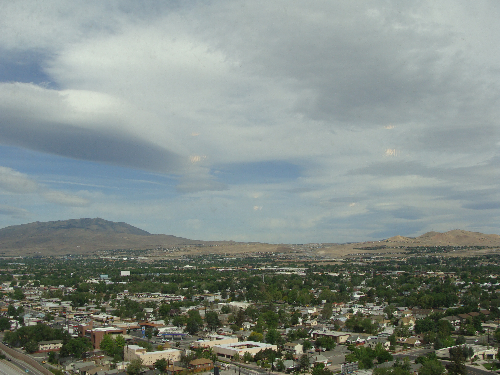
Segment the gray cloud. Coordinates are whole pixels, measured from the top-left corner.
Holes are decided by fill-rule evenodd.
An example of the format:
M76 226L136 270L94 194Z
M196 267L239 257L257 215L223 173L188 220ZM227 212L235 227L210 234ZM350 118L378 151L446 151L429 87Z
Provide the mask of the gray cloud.
M408 220L417 220L421 219L425 217L425 215L421 210L414 207L407 206L403 206L401 207L390 211L394 218Z
M432 127L421 131L418 135L414 137L408 142L408 146L413 150L428 150L437 152L448 153L490 152L495 150L497 144L500 139L500 129L498 125L479 123L469 123L465 124L459 124L456 126L448 126L445 128Z
M85 113L85 117L77 117L56 91L43 89L27 84L5 84L0 86L0 96L7 99L0 105L0 142L8 145L12 145L71 158L112 164L122 166L158 172L168 172L173 173L181 171L182 162L180 156L151 142L147 141L129 133L126 129L120 130L119 114L109 115L98 111Z
M477 116L479 107L484 109L498 97L498 89L491 86L480 71L470 67L471 60L464 51L470 46L462 39L467 31L453 28L451 24L435 22L433 14L424 6L420 7L385 1L363 6L353 3L339 3L309 2L291 7L288 2L258 3L234 6L227 11L237 15L234 21L224 22L216 35L220 48L227 48L221 41L228 43L227 52L245 68L273 78L281 77L306 94L296 102L296 109L313 119L344 122L349 125L404 123L420 121L461 121L462 116L472 110ZM245 21L238 18L239 12L245 12Z
M29 215L29 211L26 210L21 208L3 205L0 205L0 215L7 216L14 219L25 219L30 216Z
M463 207L468 209L479 210L495 210L500 209L500 201L496 200L497 201L485 202L480 202L464 204Z

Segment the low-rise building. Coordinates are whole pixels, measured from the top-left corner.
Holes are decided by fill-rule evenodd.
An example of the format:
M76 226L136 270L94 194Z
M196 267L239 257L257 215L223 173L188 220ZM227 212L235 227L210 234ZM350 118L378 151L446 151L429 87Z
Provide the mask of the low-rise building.
M42 352L59 351L63 345L62 340L52 340L50 341L43 341L39 342L39 347L38 352Z
M244 341L246 342L241 342L229 344L217 345L213 346L213 351L217 354L226 358L233 358L237 354L241 358L247 353L253 356L262 350L268 349L277 350L277 346L265 343L249 341Z
M190 361L188 366L190 370L192 370L196 372L203 371L209 371L214 367L213 364L212 360L203 358L199 358L201 359L197 359Z
M141 359L143 364L146 366L154 365L155 362L160 359L164 359L172 363L180 361L181 357L181 350L175 349L169 349L160 351L148 352L143 348L137 345L126 345L124 349L124 361L130 361L136 359Z
M294 355L298 355L303 354L303 345L299 343L296 343L288 342L284 344L284 349L288 352L293 354Z
M201 340L194 342L191 346L194 348L210 348L216 345L230 344L238 342L238 338L234 336L211 335L210 335L208 340Z

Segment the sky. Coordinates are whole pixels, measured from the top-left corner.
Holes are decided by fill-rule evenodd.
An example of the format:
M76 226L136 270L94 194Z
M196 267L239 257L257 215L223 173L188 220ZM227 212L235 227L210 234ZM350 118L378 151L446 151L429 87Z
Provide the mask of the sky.
M30 222L96 217L128 223L147 231L203 240L227 240L278 243L352 242L379 240L396 235L417 236L430 231L466 230L500 234L500 3L496 1L315 1L266 0L118 1L18 1L0 0L0 228Z

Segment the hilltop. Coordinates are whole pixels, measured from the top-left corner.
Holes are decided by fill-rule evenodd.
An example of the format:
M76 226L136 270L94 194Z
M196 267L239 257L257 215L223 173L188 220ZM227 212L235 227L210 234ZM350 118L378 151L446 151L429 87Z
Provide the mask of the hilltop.
M0 255L8 256L19 255L23 256L30 255L42 255L83 254L90 253L100 250L123 249L148 249L193 244L201 242L168 235L154 235L131 225L121 222L113 222L98 218L83 218L59 221L37 222L7 227L0 230Z

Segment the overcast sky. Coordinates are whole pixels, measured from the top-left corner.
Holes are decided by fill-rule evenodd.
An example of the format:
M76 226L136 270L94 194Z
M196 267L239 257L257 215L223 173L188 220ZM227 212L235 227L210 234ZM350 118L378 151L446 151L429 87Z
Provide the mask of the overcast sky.
M20 1L0 0L0 227L31 222L90 217L126 222L147 231L196 239L294 243L378 240L396 235L417 236L426 232L459 229L500 234L500 21L499 1L266 1Z

